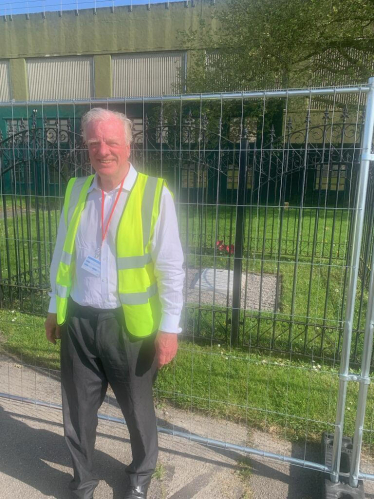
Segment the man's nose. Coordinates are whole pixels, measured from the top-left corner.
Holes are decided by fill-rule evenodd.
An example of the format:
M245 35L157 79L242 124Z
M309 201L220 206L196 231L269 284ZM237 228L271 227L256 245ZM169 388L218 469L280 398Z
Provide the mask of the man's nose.
M102 156L106 156L110 153L108 145L103 141L99 143L98 153Z

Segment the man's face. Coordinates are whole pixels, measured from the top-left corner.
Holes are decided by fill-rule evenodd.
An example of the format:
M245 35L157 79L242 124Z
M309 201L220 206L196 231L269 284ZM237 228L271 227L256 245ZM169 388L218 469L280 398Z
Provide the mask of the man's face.
M120 182L127 173L129 166L128 160L130 153L130 145L126 145L124 128L122 123L116 117L106 121L93 121L87 126L86 140L88 147L91 165L101 178Z

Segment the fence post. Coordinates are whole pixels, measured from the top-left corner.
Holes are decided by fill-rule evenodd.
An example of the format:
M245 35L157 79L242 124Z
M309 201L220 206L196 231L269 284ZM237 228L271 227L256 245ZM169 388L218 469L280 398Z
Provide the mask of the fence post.
M356 293L361 246L368 179L373 133L374 123L374 78L369 78L369 84L370 90L369 90L365 116L366 117L364 126L358 187L353 234L353 248L348 287L346 312L345 316L343 341L339 379L339 389L332 457L332 462L331 481L335 483L339 482L339 477L342 443L344 423L344 415L347 389L347 385L350 379L349 372L349 365L354 315Z
M361 451L363 435L363 430L369 383L370 385L370 368L373 344L374 320L374 253L373 251L369 288L369 294L367 307L363 353L361 365L361 374L359 378L360 385L358 398L355 431L353 442L349 483L353 488L358 486ZM370 161L374 161L374 154L371 154L374 123L374 78L370 78L369 82L371 89L368 98L366 114L364 140L361 163L365 162L365 168L369 169Z
M248 147L248 142L247 138L242 138L240 142L239 170L238 175L238 188L237 199L236 224L234 254L233 292L232 303L232 318L231 345L233 346L237 345L239 336L240 316L242 277L243 245L244 235L244 217L246 190L247 151Z

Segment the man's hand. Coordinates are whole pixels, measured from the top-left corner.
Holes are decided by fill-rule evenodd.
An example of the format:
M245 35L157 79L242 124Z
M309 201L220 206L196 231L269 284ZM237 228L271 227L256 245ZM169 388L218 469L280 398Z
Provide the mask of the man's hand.
M175 356L177 352L178 346L178 334L174 333L168 333L161 331L159 331L155 342L158 361L158 368L160 368L164 365L169 363Z
M45 323L45 327L47 340L54 344L56 344L56 339L60 339L60 327L57 323L57 314L53 313L48 313L47 319L46 319Z

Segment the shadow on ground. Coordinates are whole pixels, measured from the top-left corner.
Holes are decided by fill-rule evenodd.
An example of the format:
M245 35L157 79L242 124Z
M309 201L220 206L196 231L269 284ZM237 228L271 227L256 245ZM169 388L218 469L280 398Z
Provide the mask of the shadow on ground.
M0 453L0 472L15 478L16 480L21 481L40 491L43 495L55 497L57 499L66 499L73 496L67 488L72 476L67 472L60 471L57 467L64 467L71 468L70 460L63 436L44 429L34 429L16 418L17 415L8 413L0 405L1 448ZM123 497L123 491L126 484L125 472L125 466L117 460L112 458L106 454L98 451L96 457L96 464L100 463L98 468L105 471L105 477L99 475L100 479L105 479L113 489L113 498L119 499ZM61 432L61 423L46 422L59 427ZM11 497L4 490L5 497Z
M0 406L1 445L0 450L0 472L29 485L44 495L64 499L72 497L68 489L70 478L71 463L62 433L62 426L60 422L46 420L30 416L21 416L16 413L7 412ZM287 484L288 495L282 496L288 499L321 499L321 474L293 466L289 472L287 467L273 461L264 462L251 457L252 477L260 480L268 490L278 483ZM106 482L113 491L113 499L121 499L126 485L125 464L97 449L95 457L95 469L99 470L98 477ZM170 496L174 499L190 499L204 487L204 483L200 483L205 475L190 477L186 477L185 485L178 493ZM235 471L237 467L220 460L219 456L225 456L237 461L243 459L241 454L225 449L210 448L217 456L217 460L210 459L209 461L219 467L227 467ZM161 448L160 450L185 458L207 462L207 458L194 455L174 449ZM51 426L51 430L32 428L18 418ZM125 442L129 446L129 440L117 436L98 433L103 437ZM316 447L316 455L307 457L311 460L318 460L318 452ZM300 447L293 449L296 455L300 453ZM261 496L256 494L252 498L259 499ZM159 424L168 425L162 419ZM186 429L178 428L179 432ZM5 490L5 497L12 497L7 495ZM66 467L66 471L60 469Z

